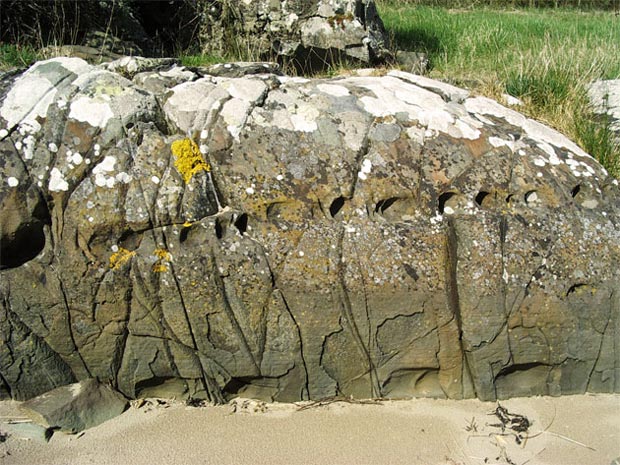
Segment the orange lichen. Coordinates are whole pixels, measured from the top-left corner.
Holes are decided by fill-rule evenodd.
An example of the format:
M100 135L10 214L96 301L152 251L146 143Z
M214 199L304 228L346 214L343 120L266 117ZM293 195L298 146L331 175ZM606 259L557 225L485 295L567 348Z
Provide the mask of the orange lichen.
M171 150L176 159L174 165L182 176L186 184L189 183L193 175L201 171L210 171L211 167L204 159L197 144L191 139L187 138L175 141L171 145Z
M170 253L164 249L156 249L153 254L157 257L157 261L152 265L152 271L156 273L160 273L168 271L169 268L167 264L172 261L172 257Z
M110 257L109 262L109 267L115 270L120 269L125 263L129 262L134 255L135 255L135 251L130 251L124 248L119 248L117 252L113 253Z

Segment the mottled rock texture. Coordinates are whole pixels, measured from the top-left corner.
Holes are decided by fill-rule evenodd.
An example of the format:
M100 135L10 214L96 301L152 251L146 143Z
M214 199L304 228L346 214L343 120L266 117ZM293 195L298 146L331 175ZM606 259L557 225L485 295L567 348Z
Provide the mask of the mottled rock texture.
M76 380L98 377L130 397L162 394L221 400L234 394L285 401L340 395L401 397L422 396L493 399L521 395L620 391L620 194L618 185L597 162L560 134L493 101L435 81L394 70L383 76L354 75L330 79L291 78L272 74L242 75L243 64L229 67L237 77L203 76L185 69L127 60L103 70L76 59L61 58L38 63L23 74L0 79L0 186L2 250L0 280L0 396L24 399Z
M278 57L304 71L323 69L331 65L349 61L360 63L371 63L383 62L391 57L388 47L388 37L373 0L294 0L290 1L256 0L233 1L225 0L203 0L197 4L204 9L201 18L201 41L209 53L228 54L232 49L240 53L262 58Z

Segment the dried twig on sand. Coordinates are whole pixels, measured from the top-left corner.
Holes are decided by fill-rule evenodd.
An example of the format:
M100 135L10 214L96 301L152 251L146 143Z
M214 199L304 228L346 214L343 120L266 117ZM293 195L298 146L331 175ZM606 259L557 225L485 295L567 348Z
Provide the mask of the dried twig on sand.
M382 399L356 399L352 397L337 396L333 396L309 403L298 407L297 411L308 410L306 409L322 407L331 404L341 402L353 404L376 405L382 405Z

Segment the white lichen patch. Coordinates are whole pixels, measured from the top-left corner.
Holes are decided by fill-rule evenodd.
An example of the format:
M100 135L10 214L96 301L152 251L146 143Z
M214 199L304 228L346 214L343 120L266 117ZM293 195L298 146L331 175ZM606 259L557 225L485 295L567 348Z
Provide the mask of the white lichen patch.
M48 189L53 192L68 191L69 187L68 182L64 179L63 175L58 168L54 167L51 171L49 180Z
M318 109L310 105L305 104L301 104L297 110L296 114L290 115L290 120L295 131L302 132L313 132L319 128L316 120L320 114Z
M114 167L117 161L114 156L106 156L98 165L93 168L93 174L104 173L109 173L114 171Z
M344 97L350 95L350 91L345 87L340 85L328 84L319 84L317 87L318 90L326 94L336 97Z
M86 123L94 127L104 128L109 120L115 116L108 102L102 101L102 99L83 96L71 103L69 117L75 120Z
M362 180L366 180L372 169L372 164L371 160L367 159L363 159L362 165L359 172L358 173L358 178Z
M109 176L108 174L113 172L115 165L117 161L115 157L111 156L106 156L98 165L94 167L92 173L95 177L95 186L102 187L112 188L116 185L116 180L114 176Z
M57 153L58 151L58 146L54 143L53 142L48 144L48 150L53 153Z
M360 98L364 110L376 117L386 117L404 113L410 118L431 131L442 132L456 138L478 139L481 134L479 130L480 124L473 118L462 112L457 112L454 107L454 103L447 104L438 94L391 75L380 79L376 78L351 77L340 82L345 84L357 86L371 91L374 96L366 95ZM460 95L451 89L444 89L441 93L449 92L455 100L461 100L466 95L466 91L462 91Z
M16 187L19 185L19 181L17 178L13 177L8 177L7 182L7 183L9 186L10 187Z
M499 138L499 137L492 136L488 138L488 141L493 147L497 148L505 146L510 148L513 149L514 143L515 142L511 140L507 140Z
M160 178L157 176L152 176L151 178L151 182L152 182L157 185L160 183Z
M262 98L267 91L267 85L262 80L246 78L239 78L235 79L228 79L221 82L222 87L227 90L231 97L242 100L246 102L255 102Z
M441 97L429 91L391 77L385 77L380 80L376 78L351 77L343 81L344 82L364 88L374 93L374 97L367 95L362 97L360 101L367 112L376 117L394 116L398 113L407 113L411 119L417 119L419 112L423 109L429 109L439 110L445 108L445 103ZM450 123L453 119L450 114Z
M3 139L8 136L8 131L5 129L0 129L0 139Z
M24 149L24 159L28 160L32 160L34 156L35 142L35 138L31 135L28 136L23 139Z
M227 125L227 129L234 139L238 141L238 137L241 130L247 119L251 106L250 102L240 99L235 98L226 102L223 106L221 112L221 116Z
M413 126L406 129L407 136L412 140L416 142L421 145L425 144L424 143L425 135L425 130L422 128L417 126Z
M442 82L422 76L409 73L398 70L393 70L388 73L388 76L396 77L437 94L445 96L449 101L458 102L464 101L469 95L469 91Z
M457 118L454 124L455 128L459 131L462 137L466 139L475 140L480 137L481 133L475 126L476 122L471 118Z
M79 152L75 152L70 156L68 161L74 165L79 165L83 162L83 158L81 154Z
M543 142L558 148L563 148L568 150L579 156L588 157L590 156L573 142L560 133L542 124L527 118L523 115L515 111L505 107L495 101L485 97L468 98L464 103L466 110L474 115L482 121L481 115L488 115L500 118L515 126L522 128L529 138L537 142Z
M164 110L166 114L182 132L188 132L194 129L194 123L198 129L204 129L206 123L221 107L226 100L230 99L230 95L225 89L215 85L209 78L203 78L196 81L183 83L171 89L171 94L164 105Z
M6 120L8 128L12 128L21 123L27 123L39 125L36 118L42 118L46 117L49 107L58 92L54 85L48 79L35 75L32 68L18 79L8 93L0 110L0 116Z

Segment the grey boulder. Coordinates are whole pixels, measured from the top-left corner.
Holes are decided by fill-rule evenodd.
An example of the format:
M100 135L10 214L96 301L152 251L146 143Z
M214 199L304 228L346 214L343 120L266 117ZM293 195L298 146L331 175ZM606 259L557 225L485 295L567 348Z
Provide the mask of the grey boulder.
M202 40L209 52L225 54L232 49L261 58L277 57L305 72L321 69L347 61L371 64L391 59L386 31L378 14L374 0L325 0L276 2L268 0L249 0L242 2L215 1L203 3L204 12L202 16L201 29Z

